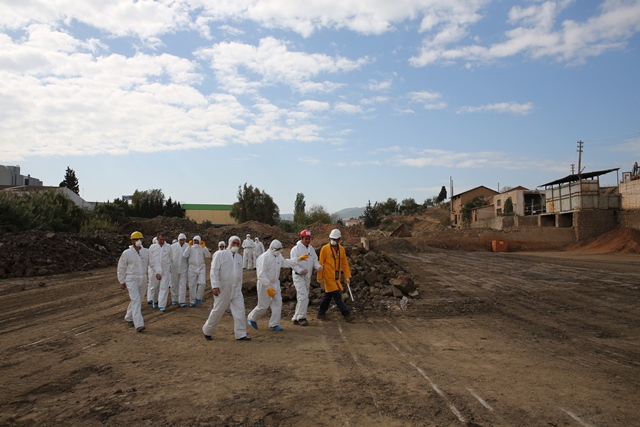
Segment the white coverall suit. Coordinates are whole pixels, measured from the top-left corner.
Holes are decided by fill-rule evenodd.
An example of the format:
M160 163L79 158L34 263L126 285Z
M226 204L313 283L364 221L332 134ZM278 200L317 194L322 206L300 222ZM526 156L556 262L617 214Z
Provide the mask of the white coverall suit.
M211 336L219 323L227 308L230 308L234 321L234 331L236 340L247 336L246 327L245 307L242 292L242 282L243 278L242 267L242 256L238 253L234 253L229 249L217 251L213 257L211 265L210 278L212 289L219 288L220 292L216 298L214 295L214 305L207 320L202 329L205 335Z
M173 303L179 303L182 305L186 304L186 286L188 274L188 260L183 257L183 253L189 244L185 242L181 247L179 241L171 245L172 264L171 271L171 295Z
M272 313L269 322L269 328L279 326L281 318L282 298L279 278L281 267L289 268L297 264L297 259L293 260L283 258L279 251L275 253L270 248L257 259L257 274L258 282L257 287L258 303L248 316L249 321L257 322L269 307ZM270 286L275 289L275 294L273 298L269 297L267 290Z
M153 293L153 301L157 301L160 308L166 308L170 283L171 283L171 270L172 258L171 245L165 242L162 246L158 243L151 245L149 249L150 255L150 264L153 271L154 279L156 274L160 274L162 277L158 282L156 278L157 286L152 289Z
M255 243L255 247L253 255L253 260L254 266L257 265L257 258L265 252L265 249L263 244L257 237L254 239Z
M251 238L246 238L242 244L242 248L244 249L243 254L243 267L249 270L255 268L253 260L253 255L255 247L255 243Z
M158 294L155 290L159 288L159 281L155 278L155 274L152 268L151 263L149 263L148 268L148 284L146 293L149 304L156 303L157 306ZM152 245L157 243L157 237L152 238Z
M205 259L212 256L207 248L194 243L192 246L188 246L183 253L183 257L188 259L189 297L191 306L195 306L196 302L202 303L206 282Z
M130 300L124 319L129 322L133 321L134 326L137 328L145 326L141 310L142 302L147 286L147 274L149 263L149 250L142 247L138 253L133 246L131 246L123 252L118 262L117 273L118 280L120 284L125 284L129 294Z
M301 261L292 267L293 271L293 282L296 289L297 297L297 302L295 312L291 321L306 319L309 300L310 280L313 269L319 270L323 267L319 264L317 254L310 243L307 248L300 240L290 252L290 259L297 260L302 254L308 254L309 258ZM305 269L307 274L301 274Z

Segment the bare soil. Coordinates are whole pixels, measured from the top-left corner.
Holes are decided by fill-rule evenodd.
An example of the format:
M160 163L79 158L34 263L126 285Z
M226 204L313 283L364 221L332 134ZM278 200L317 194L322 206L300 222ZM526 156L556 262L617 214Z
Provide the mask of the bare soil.
M391 244L384 249L414 276L423 298L409 301L406 311L395 308L356 312L356 323L347 325L333 308L328 322L320 322L311 314L309 327L293 326L289 321L293 304L286 304L283 311L283 332L269 332L266 317L259 322L260 330L249 329L252 342L235 341L231 315L225 315L211 342L203 339L201 329L213 302L208 290L204 308L170 308L164 314L145 305L143 309L147 330L139 334L123 320L129 297L117 285L115 267L41 277L16 278L0 281L0 378L0 426L68 425L153 426L567 426L637 426L640 395L640 262L637 254L597 254L586 252L491 253L438 250L394 252ZM245 297L247 312L255 306L255 295ZM245 272L245 280L255 280L255 271Z

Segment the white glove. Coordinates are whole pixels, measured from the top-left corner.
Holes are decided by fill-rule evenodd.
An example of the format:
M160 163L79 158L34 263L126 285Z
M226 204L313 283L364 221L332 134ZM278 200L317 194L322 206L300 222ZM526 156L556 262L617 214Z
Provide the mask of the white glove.
M303 270L298 274L302 275L306 275L308 274L308 270L305 269Z
M345 278L345 281L348 286L350 283L350 278Z
M319 271L323 270L323 266L321 264L318 269L317 267L317 271Z

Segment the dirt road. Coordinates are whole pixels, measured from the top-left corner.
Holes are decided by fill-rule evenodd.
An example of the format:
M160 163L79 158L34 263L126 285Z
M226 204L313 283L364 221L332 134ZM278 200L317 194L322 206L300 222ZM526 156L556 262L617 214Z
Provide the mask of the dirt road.
M303 328L284 321L285 332L269 332L263 317L258 331L250 330L251 342L234 341L231 316L226 314L212 341L205 341L200 330L212 304L210 290L204 308L172 308L164 315L146 305L142 308L148 330L138 334L122 319L129 299L116 285L115 267L44 278L0 280L0 376L0 425L232 426L637 426L640 397L640 269L637 256L580 256L576 254L512 254L435 252L392 255L415 275L424 299L411 301L406 311L385 310L356 313L356 324L347 324L332 310L331 321L322 323L311 316L311 325ZM255 296L246 299L247 313L255 304ZM288 304L282 319L290 319Z

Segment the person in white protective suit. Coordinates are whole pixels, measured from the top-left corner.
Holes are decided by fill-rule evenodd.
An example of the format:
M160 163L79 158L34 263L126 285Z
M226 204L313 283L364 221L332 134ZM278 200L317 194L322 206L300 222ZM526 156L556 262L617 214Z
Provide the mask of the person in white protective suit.
M253 259L254 267L257 263L257 258L265 252L264 246L262 242L260 241L258 237L254 237L255 247L253 255Z
M269 322L269 329L273 331L282 331L283 329L280 325L282 302L280 283L279 279L281 267L289 268L295 265L299 262L308 259L309 255L304 254L295 259L284 259L281 254L283 246L279 240L273 240L268 250L257 259L257 271L258 283L257 288L258 300L258 304L247 317L248 324L253 328L258 329L257 322L269 307L272 313Z
M186 288L188 273L188 260L183 257L184 250L188 247L186 240L186 235L181 233L178 237L178 241L171 245L172 266L171 267L171 291L172 305L180 304L180 307L186 307Z
M188 275L189 289L190 307L194 307L197 305L202 305L206 282L205 271L205 258L210 258L211 254L205 244L200 238L200 236L195 236L183 253L183 257L188 259Z
M138 332L142 332L145 328L141 308L147 285L147 279L149 260L149 252L142 244L143 235L139 232L135 230L130 237L132 245L122 253L118 263L117 272L117 277L121 289L127 289L129 294L130 300L124 319L135 327Z
M232 236L229 240L229 250L221 249L214 254L211 264L210 279L214 297L214 304L209 316L202 329L205 339L212 340L212 334L219 323L226 310L230 308L234 321L234 331L236 340L250 341L246 333L245 308L242 292L242 257L238 252L241 242L239 236Z
M307 312L309 301L310 280L313 269L322 270L323 267L319 264L317 255L314 248L310 244L312 233L306 229L301 231L299 235L301 239L291 251L290 258L295 259L304 254L310 255L308 259L300 262L292 267L293 273L293 282L296 289L297 297L297 302L295 312L291 321L296 325L306 326L309 324L307 318Z
M147 292L146 292L148 300L147 304L153 306L153 308L157 308L157 302L158 296L155 292L159 285L158 281L155 276L153 269L149 262L148 271L148 279ZM157 237L153 237L152 241L152 245L157 244Z
M172 255L172 248L166 241L165 237L162 233L157 236L157 243L153 245L149 248L150 256L150 264L155 275L156 280L158 280L158 287L154 291L154 301L157 301L157 305L163 313L166 309L171 279Z
M242 244L243 252L243 269L251 270L255 268L255 264L253 262L253 255L255 247L255 242L251 238L250 234L247 234L245 239Z

